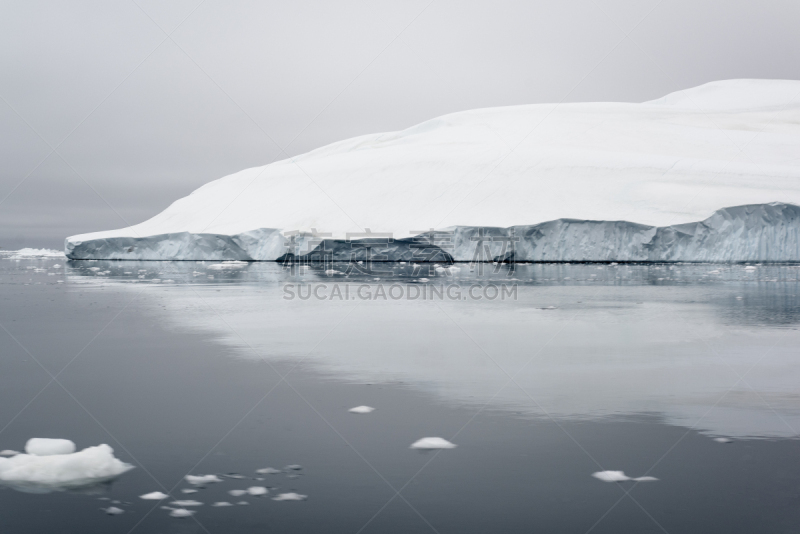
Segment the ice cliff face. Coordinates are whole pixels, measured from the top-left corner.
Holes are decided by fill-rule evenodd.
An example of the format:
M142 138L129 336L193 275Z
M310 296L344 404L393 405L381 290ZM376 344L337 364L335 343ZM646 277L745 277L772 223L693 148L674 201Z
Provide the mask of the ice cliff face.
M354 240L361 240L356 254L369 255L383 249L386 259L412 259L424 238L415 238L434 228L454 230L441 255L464 261L473 260L477 243L484 258L511 257L503 244L513 244L513 258L518 261L798 261L795 206L800 204L800 80L732 80L711 83L640 104L608 103L546 104L466 111L434 119L400 132L369 135L339 142L297 157L233 174L206 184L149 220L127 228L69 237L65 249L71 259L238 260L272 260L307 255L324 243L326 255L351 257ZM372 242L373 235L392 235L392 243Z
M263 229L232 236L180 233L138 238L114 238L67 243L67 255L73 259L185 259L200 260L287 261L511 261L560 262L571 261L735 262L752 261L779 262L800 261L800 207L782 202L732 207L719 210L703 221L663 227L648 226L624 221L587 221L563 219L532 225L503 228L489 227L459 226L404 239L375 238L346 241L320 238L308 233L288 238L275 229Z

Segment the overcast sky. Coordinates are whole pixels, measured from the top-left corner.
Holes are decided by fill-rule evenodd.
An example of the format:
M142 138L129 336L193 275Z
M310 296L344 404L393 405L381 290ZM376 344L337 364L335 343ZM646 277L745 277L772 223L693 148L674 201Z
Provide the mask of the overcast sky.
M800 78L800 3L796 0L644 0L468 1L464 0L340 1L137 0L81 2L0 1L0 247L14 249L26 246L61 248L67 235L119 227L141 222L208 181L248 167L261 165L347 137L404 128L435 116L473 108L548 102L601 101L642 101L713 80L736 78Z

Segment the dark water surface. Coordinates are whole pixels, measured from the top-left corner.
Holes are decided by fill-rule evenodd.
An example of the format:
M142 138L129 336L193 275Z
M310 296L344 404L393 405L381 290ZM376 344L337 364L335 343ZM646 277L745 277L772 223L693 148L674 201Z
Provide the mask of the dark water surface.
M216 268L210 263L99 262L3 258L0 269L0 449L21 449L30 437L68 438L81 448L108 442L119 458L137 467L105 487L37 494L0 489L0 533L71 533L428 532L432 533L549 532L787 533L800 531L800 307L798 266L630 265L527 265L476 274L463 264L458 272L413 273L410 265L383 266L384 272L344 276L346 265L292 270L271 263ZM319 289L317 294L329 297L335 284L368 285L370 295L397 283L405 291L403 299L286 299L286 283ZM205 503L192 518L173 518L155 502L137 497L154 490ZM408 286L425 286L429 286L461 286L461 298L407 299ZM242 474L184 496L185 474ZM465 291L503 283L517 287L513 297L472 300ZM604 483L590 475L603 469L659 478L653 482ZM459 445L456 449L419 453L408 445L425 436L441 436ZM267 497L233 497L226 492L255 485L271 487ZM303 470L258 476L255 469L300 464ZM274 494L293 491L309 497L301 502L273 502ZM113 501L126 512L112 517L99 510ZM346 410L361 404L377 408L372 414L354 415ZM214 501L246 501L250 504L215 509Z

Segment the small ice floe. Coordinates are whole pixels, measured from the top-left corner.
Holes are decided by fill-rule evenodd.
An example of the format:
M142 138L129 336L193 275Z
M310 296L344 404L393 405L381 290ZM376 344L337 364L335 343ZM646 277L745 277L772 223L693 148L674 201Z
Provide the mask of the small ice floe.
M292 464L284 467L284 470L289 470L298 471L303 469L304 468L300 465L296 464Z
M441 273L445 272L445 268L440 266L436 266L438 267L435 267L435 271Z
M238 496L242 496L248 493L248 491L243 489L234 489L227 492L234 497Z
M259 474L277 474L282 473L282 471L271 467L269 467L265 468L257 469L255 472Z
M325 270L325 272L326 275L331 275L339 273L340 272L333 269L329 269Z
M247 501L239 501L235 504L238 505L248 505L251 504Z
M183 508L178 508L176 509L172 509L169 515L172 517L179 517L177 518L189 517L195 514L197 511L190 510Z
M224 481L216 475L186 475L185 480L189 483L193 485L204 485L212 483L219 483Z
M746 266L745 267L745 271L749 271L752 272L757 270L757 267L750 265Z
M363 405L362 406L358 406L347 410L351 413L358 414L367 414L372 412L376 409L374 408L369 406Z
M240 269L246 267L249 263L242 261L226 261L224 262L207 266L207 270L217 270Z
M26 454L17 454L11 457L0 457L0 484L8 485L18 490L43 493L93 485L113 479L133 468L130 464L125 463L114 457L112 448L106 444L90 447L75 453L75 444L68 440L33 438L26 445Z
M218 501L220 502L215 502L210 506L215 507L226 507L233 506L233 504L229 502L225 501Z
M190 494L197 493L198 491L197 489L185 488L184 488L180 491L184 494Z
M271 499L277 501L302 501L307 499L307 495L304 495L292 492L288 492L290 493L285 493L279 494Z
M44 258L64 258L65 256L64 252L56 250L47 249L24 248L16 251L11 251L10 259Z
M714 438L714 441L718 443L732 443L733 440L729 438L725 437L716 437L718 438Z
M124 513L124 510L120 508L113 506L109 507L100 509L103 510L106 514L111 515L118 515Z
M450 442L449 441L439 437L425 437L411 444L410 448L423 450L446 449L451 449L457 447L457 445Z
M255 496L260 496L265 495L268 493L268 489L266 487L260 486L254 486L247 488L246 492L250 495Z
M429 280L430 279L422 277L424 278L419 278L418 281L421 282L425 283L429 281Z
M628 476L622 471L614 471L608 470L593 473L592 476L604 482L616 482L633 481L637 482L656 481L659 479L649 476L638 477L634 478Z
M154 492L148 493L140 496L141 499L148 500L160 500L165 499L170 496L160 491L156 491Z
M452 265L448 267L451 272L457 272L461 270L461 268L455 265Z
M4 450L0 451L0 456L3 457L9 457L21 454L19 451L11 450L6 449L8 450Z
M202 506L203 504L202 502L194 500L177 500L170 503L172 505L180 507L191 507Z
M95 272L102 270L98 267L90 267L89 270Z
M720 274L720 271L718 270L712 270L707 272L709 273L707 274Z

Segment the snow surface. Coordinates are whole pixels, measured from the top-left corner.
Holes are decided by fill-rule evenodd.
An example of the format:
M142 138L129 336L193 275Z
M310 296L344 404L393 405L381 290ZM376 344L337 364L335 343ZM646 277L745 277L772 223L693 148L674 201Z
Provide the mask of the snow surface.
M19 454L9 458L0 458L0 483L23 491L38 492L47 492L92 485L112 479L132 469L132 465L125 463L114 457L112 448L105 444L92 447L77 452L62 454L53 454L54 447L40 449L36 445L32 449L47 452L44 456L32 454ZM61 450L68 450L63 444Z
M342 240L350 234L389 233L397 240L431 229L453 228L472 238L477 228L519 228L530 232L521 244L529 246L523 259L569 260L678 260L731 261L800 259L797 206L765 208L771 202L800 203L800 80L727 80L673 93L652 102L543 104L472 110L440 117L398 132L367 135L333 144L296 157L240 172L208 183L149 220L132 227L71 237L66 240L66 254L73 259L145 259L274 260L287 253L287 235L307 254L320 237ZM455 249L455 259L472 260L473 241L466 250ZM412 256L398 252L393 258L408 261ZM750 205L714 214L721 207Z
M440 437L425 437L413 443L410 447L414 449L432 450L435 449L451 449L458 446Z
M76 444L70 440L62 439L38 438L30 438L24 447L27 454L38 456L45 456L71 454L76 451Z

